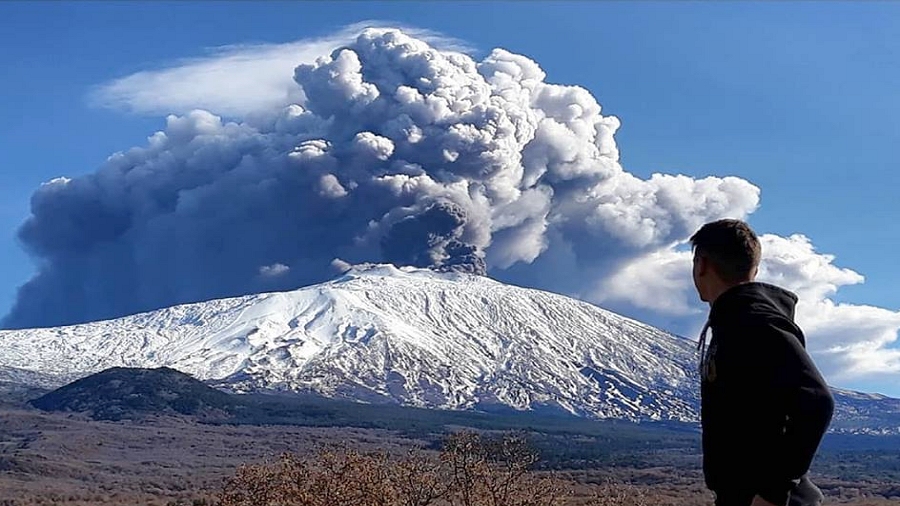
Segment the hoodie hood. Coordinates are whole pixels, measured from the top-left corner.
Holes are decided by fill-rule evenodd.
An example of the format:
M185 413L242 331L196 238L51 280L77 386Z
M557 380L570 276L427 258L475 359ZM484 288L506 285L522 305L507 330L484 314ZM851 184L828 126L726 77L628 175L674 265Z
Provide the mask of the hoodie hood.
M731 288L719 296L712 305L709 317L710 325L714 327L720 324L758 321L787 320L793 324L798 296L792 292L777 286L758 282L751 282L738 285Z

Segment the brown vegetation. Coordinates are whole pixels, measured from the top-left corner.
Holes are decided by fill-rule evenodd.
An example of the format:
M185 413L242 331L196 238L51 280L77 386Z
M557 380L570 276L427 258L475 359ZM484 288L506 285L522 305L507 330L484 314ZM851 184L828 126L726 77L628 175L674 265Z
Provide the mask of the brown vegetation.
M292 454L285 454L275 463L241 467L233 478L228 480L219 498L221 506L548 506L560 504L565 491L559 481L550 476L538 476L529 469L538 459L521 436L510 435L495 439L485 438L473 432L459 432L449 437L440 455L420 450L411 450L400 458L383 451L363 452L345 447L321 449L314 459L305 460Z
M310 458L305 459L287 452L276 462L242 466L226 483L218 498L217 506L587 506L648 506L709 504L708 496L699 489L688 491L670 488L666 494L659 488L641 487L595 476L591 479L580 481L573 474L533 470L539 458L521 433L491 437L468 431L461 431L448 436L440 453L414 448L402 456L381 451L362 452L345 446L324 448Z
M448 436L441 452L411 449L402 455L381 450L363 451L343 445L328 446L305 458L293 453L284 453L277 461L241 466L233 477L228 479L214 502L218 506L669 506L709 506L713 497L701 487L696 474L692 479L672 469L604 473L597 470L581 473L575 471L553 472L534 470L539 457L522 434L508 434L492 437L465 430ZM847 482L835 492L836 483L824 478L825 491L830 493L829 501L864 506L879 506L897 503L885 498L894 496L895 485L888 484L860 489ZM644 483L640 486L617 479L629 474L633 482Z
M140 421L100 422L69 414L49 414L28 410L0 410L0 506L64 505L69 506L193 506L269 504L284 506L308 504L394 506L495 506L506 505L613 506L712 505L712 496L703 487L699 467L685 460L681 450L673 453L635 449L609 464L563 465L549 472L547 454L555 449L544 442L540 461L519 433L461 432L444 440L444 444L380 429L279 426L220 426L201 424L186 418L159 418ZM815 478L827 496L827 504L897 505L900 495L895 480L874 476L863 479L834 474ZM571 437L569 447L606 448L593 439Z

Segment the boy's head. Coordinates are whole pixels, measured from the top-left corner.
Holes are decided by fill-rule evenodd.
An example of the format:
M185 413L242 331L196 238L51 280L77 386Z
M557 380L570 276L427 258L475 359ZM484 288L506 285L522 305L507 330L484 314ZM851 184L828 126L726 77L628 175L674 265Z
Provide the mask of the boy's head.
M743 221L732 219L724 219L704 224L690 239L694 253L693 260L693 280L702 301L711 302L721 291L737 284L753 281L756 276L761 256L761 245L754 231Z

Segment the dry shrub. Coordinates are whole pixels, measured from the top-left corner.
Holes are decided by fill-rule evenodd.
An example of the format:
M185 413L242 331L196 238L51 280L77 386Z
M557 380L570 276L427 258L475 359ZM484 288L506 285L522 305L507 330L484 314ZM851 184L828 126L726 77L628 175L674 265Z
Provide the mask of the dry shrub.
M564 494L560 482L552 477L539 477L530 470L537 461L537 454L530 449L525 438L519 435L507 435L500 438L487 438L472 432L461 432L450 435L438 457L421 450L412 450L403 456L393 456L381 451L363 453L344 446L323 447L312 459L305 460L293 454L283 454L276 462L241 466L219 494L219 506L556 506Z
M627 484L617 483L609 480L594 489L591 499L587 504L590 506L649 506L650 502L643 490L637 487Z
M455 506L549 506L557 505L565 494L560 482L551 477L539 477L530 470L538 460L538 454L530 448L525 437L515 434L496 439L486 439L473 432L458 432L448 439L441 454L441 460L449 472L450 492L447 496L448 504Z

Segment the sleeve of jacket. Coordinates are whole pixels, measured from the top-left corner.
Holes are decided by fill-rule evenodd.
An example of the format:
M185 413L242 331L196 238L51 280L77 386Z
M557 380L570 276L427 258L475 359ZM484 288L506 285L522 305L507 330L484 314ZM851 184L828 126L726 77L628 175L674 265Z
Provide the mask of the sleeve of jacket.
M772 353L763 372L768 376L759 392L768 397L769 405L784 411L776 415L783 420L782 433L771 443L762 445L771 455L761 455L758 461L769 463L758 470L756 488L759 496L774 504L783 505L787 503L790 489L809 470L819 445L830 423L834 408L834 401L828 386L790 324L783 322L771 322L758 330L761 339L766 345L759 348L761 353ZM767 402L762 398L757 398L761 402Z

